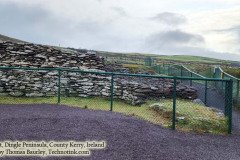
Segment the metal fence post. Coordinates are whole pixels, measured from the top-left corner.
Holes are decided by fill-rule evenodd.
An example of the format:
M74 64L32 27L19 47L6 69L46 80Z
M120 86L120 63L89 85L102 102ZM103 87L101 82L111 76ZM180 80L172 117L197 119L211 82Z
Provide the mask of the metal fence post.
M176 95L177 97L176 90L176 77L174 77L173 92L173 110L172 114L173 112L172 117L172 129L175 130L175 127L176 123L175 125L176 119Z
M227 116L228 120L228 133L231 134L232 130L232 113L233 99L232 95L233 87L233 81L231 80L227 81L226 80L225 91L225 116Z
M224 90L224 82L222 80L222 90ZM224 79L224 75L225 76L223 72L221 75L221 79Z
M114 84L114 75L112 72L111 77L111 86L110 90L111 88L110 102L110 111L114 110L113 109L113 98Z
M183 77L183 66L181 66L180 71L180 76Z
M57 103L59 104L61 100L61 69L58 69L58 94L57 92L58 99Z
M216 68L214 68L213 73L213 77L211 78L217 78L216 75ZM219 82L217 81L215 81L214 86L215 84L215 87L216 89Z
M190 81L190 86L192 86L192 79ZM190 72L190 73L191 79L192 77L192 72Z
M158 74L161 74L161 69L159 64L158 67Z
M205 84L205 95L204 97L205 103L203 104L207 105L207 84L208 86L207 81L206 79Z
M238 79L237 82L237 89L236 102L238 106L239 98L239 89L240 85L239 87L240 84Z

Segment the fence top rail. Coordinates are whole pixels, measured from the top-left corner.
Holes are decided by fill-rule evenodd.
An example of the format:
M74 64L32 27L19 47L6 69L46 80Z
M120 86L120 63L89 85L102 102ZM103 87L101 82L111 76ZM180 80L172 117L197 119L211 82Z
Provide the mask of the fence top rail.
M199 74L195 72L194 72L183 65L181 65L182 67L191 73L196 75L202 78L206 78L206 77Z
M211 81L231 81L231 79L223 79L217 78L219 79L213 78L201 78L187 77L169 76L152 75L142 74L131 74L115 72L90 71L86 71L78 69L64 68L42 68L24 67L8 67L0 66L0 70L27 70L44 71L59 71L76 72L82 73L97 74L113 75L120 76L125 76L140 77L157 78L173 79L186 80L194 80Z
M189 72L199 77L204 78L208 78L206 77L201 75L191 70L185 66L183 65L179 65L175 64L177 65L172 65L174 68L174 66L177 67L181 67L188 71Z
M224 71L223 70L221 67L218 67L221 72L229 77L238 81L240 81L240 79L234 76L229 74L230 73L227 73Z

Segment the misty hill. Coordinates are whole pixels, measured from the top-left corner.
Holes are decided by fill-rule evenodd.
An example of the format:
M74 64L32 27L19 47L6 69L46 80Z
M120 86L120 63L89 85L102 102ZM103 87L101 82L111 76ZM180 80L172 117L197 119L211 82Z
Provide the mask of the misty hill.
M13 38L0 34L0 42L3 41L8 41L16 43L27 43L27 42L17 39Z

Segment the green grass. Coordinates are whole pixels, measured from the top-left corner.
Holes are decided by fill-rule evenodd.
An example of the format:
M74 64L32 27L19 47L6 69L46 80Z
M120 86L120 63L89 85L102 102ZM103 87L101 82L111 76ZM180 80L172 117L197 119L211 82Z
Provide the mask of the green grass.
M223 68L224 71L229 74L237 78L240 78L240 69L238 68L228 67L224 67L226 68Z
M128 68L130 72L130 73L134 73L145 72L155 74L154 70L147 66L139 64L130 64L124 63L121 65L125 68Z
M225 134L227 133L227 120L223 117L219 117L212 109L204 107L200 105L184 100L177 100L177 104L176 117L184 117L184 120L179 120L176 124L176 128L182 131L202 133ZM144 104L140 106L133 106L118 100L114 100L113 111L132 116L148 121L154 124L162 125L164 127L169 128L171 127L172 107L172 100L166 99L160 101L163 106L159 111L155 110L149 107L155 103L159 103L159 101L153 100L149 100ZM109 100L102 98L90 98L68 97L61 97L61 104L68 105L68 106L77 107L94 110L103 110L108 111L110 107L109 106ZM58 101L56 97L40 98L27 98L23 97L19 98L11 97L5 96L7 97L0 97L0 103L3 104L44 104L42 103L54 104Z
M198 56L182 55L162 55L157 57L164 60L169 60L183 62L194 62L209 63L218 63L222 61L217 59L211 58Z

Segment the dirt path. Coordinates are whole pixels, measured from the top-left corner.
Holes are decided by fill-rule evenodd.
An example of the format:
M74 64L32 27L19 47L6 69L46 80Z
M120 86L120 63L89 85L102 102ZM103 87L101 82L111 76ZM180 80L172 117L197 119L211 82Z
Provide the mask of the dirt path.
M75 140L79 141L92 140L106 140L108 145L106 150L93 151L92 156L84 159L105 160L162 160L174 159L193 160L198 160L202 159L207 160L224 160L228 159L235 160L240 159L240 136L232 135L227 136L205 135L201 135L185 133L181 133L160 127L138 119L124 116L120 114L106 111L93 111L70 107L53 105L0 105L0 140L59 140ZM40 158L1 158L4 159L21 160L23 159L36 160ZM79 158L52 158L54 157L45 159L61 159L81 159Z

